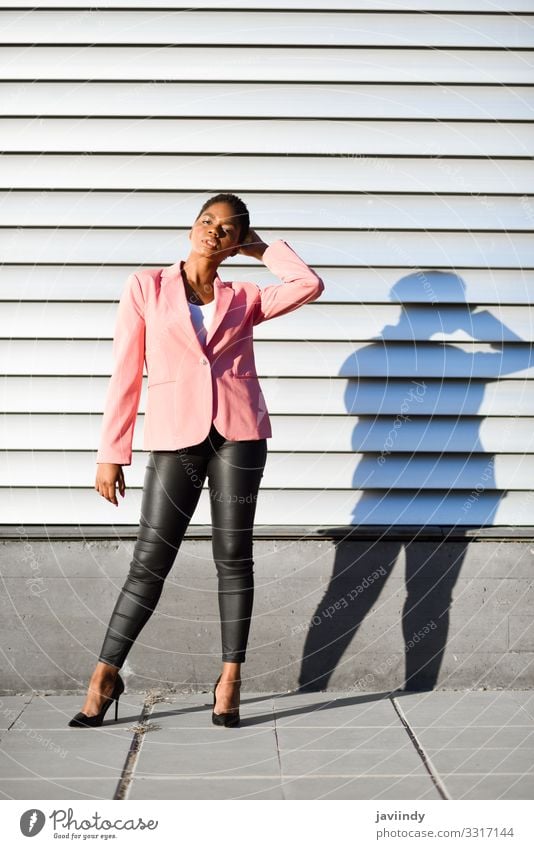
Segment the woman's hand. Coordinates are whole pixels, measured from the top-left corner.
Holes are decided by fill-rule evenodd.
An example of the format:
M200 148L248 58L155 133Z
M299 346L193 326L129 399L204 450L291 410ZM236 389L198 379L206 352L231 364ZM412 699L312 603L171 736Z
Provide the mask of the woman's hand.
M120 495L124 498L126 488L124 478L122 467L120 464L110 463L99 463L97 466L97 472L95 484L95 488L105 499L118 506L116 494L116 484L118 484Z
M262 257L265 250L268 246L259 236L256 231L251 228L250 227L244 242L236 253L245 255L246 256L250 256L260 260Z

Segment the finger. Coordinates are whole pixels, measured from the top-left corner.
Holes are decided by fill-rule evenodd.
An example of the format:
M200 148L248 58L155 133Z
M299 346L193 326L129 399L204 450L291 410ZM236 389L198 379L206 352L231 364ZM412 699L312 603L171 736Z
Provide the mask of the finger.
M121 473L119 477L118 484L120 495L124 498L126 486L125 487L125 482L123 474Z
M105 485L105 497L112 503L118 506L118 502L116 496L115 487L115 483Z

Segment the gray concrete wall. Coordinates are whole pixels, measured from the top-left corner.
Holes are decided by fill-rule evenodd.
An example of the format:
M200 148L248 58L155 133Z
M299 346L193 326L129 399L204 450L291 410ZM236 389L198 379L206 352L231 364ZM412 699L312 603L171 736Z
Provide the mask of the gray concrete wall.
M243 667L243 690L350 689L381 692L390 689L529 688L534 683L533 570L534 535L511 530L511 537L492 528L487 535L435 532L417 536L398 530L383 537L377 532L338 529L337 536L316 529L302 540L283 531L278 539L260 535L255 540L255 596L247 659ZM24 528L4 535L0 543L0 573L2 577L0 640L1 695L31 691L83 691L100 649L111 611L128 571L134 544L134 533L114 539L40 538ZM220 670L220 633L216 575L208 532L184 539L156 610L130 652L123 671L131 692L157 685L185 691L210 688Z

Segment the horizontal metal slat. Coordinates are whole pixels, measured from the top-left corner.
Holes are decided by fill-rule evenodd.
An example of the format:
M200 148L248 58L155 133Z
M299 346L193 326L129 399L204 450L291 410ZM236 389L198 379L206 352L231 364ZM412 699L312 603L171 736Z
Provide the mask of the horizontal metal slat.
M332 267L315 264L315 268L327 283L320 299L321 304L332 303L400 303L394 287L402 278L402 302L429 304L429 292L435 304L505 304L534 305L534 271L518 269L468 269L456 266L454 271L425 270L424 275L405 267ZM104 264L95 266L71 265L3 265L0 277L0 301L12 301L22 304L26 301L107 301L118 302L123 285L131 272L141 270L144 266L108 266ZM243 281L253 279L258 285L263 286L273 282L273 274L263 265L240 265L236 258L218 267L222 280ZM282 237L288 235L282 230Z
M23 45L3 48L0 54L0 77L9 80L125 80L148 81L210 80L335 82L342 84L349 82L382 82L427 83L431 82L500 84L533 84L534 68L529 51L489 49L399 49L385 45L374 48L279 46L236 46L232 48L205 45L199 46L159 47L156 52L141 46L121 46L119 54L114 46L92 46L82 51L76 46L52 45L45 47Z
M534 145L534 127L531 123L463 121L459 124L446 121L431 121L315 120L224 118L189 119L89 118L0 118L0 133L5 153L35 152L46 153L153 153L241 154L316 155L328 150L329 155L364 156L412 156L531 157Z
M434 343L369 343L286 341L267 341L257 340L254 347L257 372L260 377L341 377L362 378L377 377L402 378L406 376L438 378L485 378L534 377L534 350L532 346L517 344L506 346L501 350L486 344L447 343L443 345ZM113 363L111 341L87 341L80 339L63 340L59 339L49 340L40 338L38 343L31 339L0 340L0 360L4 374L10 375L109 376Z
M505 307L493 306L490 310L479 306L473 310L451 305L441 305L439 309L431 305L390 306L386 305L354 305L322 304L318 302L299 309L293 313L278 317L276 324L265 322L257 327L255 334L258 339L288 339L300 338L310 340L334 339L370 340L368 346L351 355L351 365L354 372L358 374L358 362L366 357L371 357L372 362L376 362L376 351L384 342L420 340L425 341L431 338L433 342L448 341L512 342L529 341L534 338L534 309L527 307ZM487 361L496 362L494 354L484 355ZM458 347L454 356L461 361L462 356ZM467 352L463 362L472 359ZM523 358L523 364L529 361Z
M275 44L371 46L420 46L529 48L534 46L534 36L528 16L514 15L441 14L375 13L281 12L212 11L208 12L163 10L53 11L31 9L23 15L16 11L0 11L0 30L3 44L107 44L128 45L137 43L149 45L166 44L205 44L250 45Z
M304 232L287 230L279 232L262 229L260 234L267 244L282 236L310 265L399 265L399 260L422 269L425 265L437 269L475 266L489 269L501 267L521 269L534 267L534 240L530 233L471 233L425 232L421 221L418 228L408 232L381 231L371 232L308 231ZM178 256L187 256L191 248L186 235L170 229L157 231L129 229L122 230L81 228L77 230L65 227L60 229L30 228L4 228L0 248L0 262L47 263L120 263L164 265L175 262ZM253 275L259 261L241 256L240 261L250 266ZM455 279L456 292L463 292L462 281ZM416 270L421 286L425 286L425 278ZM426 292L433 297L427 282ZM449 276L449 282L452 286L455 281Z
M350 524L395 526L400 525L450 525L469 526L532 525L532 500L522 492L495 493L483 492L475 499L469 491L455 493L436 491L427 493L370 491L362 493L334 490L259 490L254 527L261 525L309 525L337 527ZM4 524L80 525L139 525L142 492L138 490L128 491L117 507L104 500L93 488L64 490L49 488L40 488L0 489L0 509ZM209 494L202 492L192 520L192 525L211 525Z
M494 0L434 0L337 0L333 3L328 3L323 0L262 0L251 7L250 0L196 0L194 7L200 10L205 9L244 10L248 11L278 9L282 11L295 10L309 11L313 10L322 11L344 10L354 12L374 10L385 12L416 11L491 13L512 12L532 12L531 0L499 0L498 6ZM150 10L152 5L146 0L106 0L98 4L98 9L119 8ZM158 0L158 8L164 9L183 8L174 0ZM87 0L69 0L69 8L87 9ZM47 8L65 8L65 0L47 0L46 4ZM27 0L16 0L8 5L15 8L28 8Z
M89 117L111 116L118 117L219 118L231 115L236 118L317 118L376 119L489 120L512 121L532 119L532 91L524 87L502 86L453 86L378 84L371 86L367 84L322 85L286 83L282 88L279 84L224 83L122 82L110 83L87 82L82 87L77 83L50 83L33 81L26 83L1 83L0 114L12 117L32 115L62 117L72 116Z
M246 202L255 228L265 228L283 234L283 228L318 229L364 230L375 229L413 230L424 223L424 230L487 230L492 231L533 230L534 198L527 197L440 195L419 194L409 195L387 193L371 196L364 193L314 194L263 194L248 192ZM202 200L197 193L137 192L128 193L110 192L65 192L52 190L39 192L25 191L0 192L0 226L62 227L90 227L189 228L199 213Z
M534 193L534 170L530 161L470 159L436 159L372 157L299 156L224 156L224 181L237 192L252 191L325 191L459 193L496 193L525 195ZM221 156L203 156L200 164L196 155L152 155L145 153L139 157L129 155L5 154L0 157L0 189L93 189L137 191L146 190L188 190L213 192L213 187L221 184Z
M255 339L298 340L318 341L329 340L370 341L369 346L360 348L356 355L351 348L344 355L355 359L350 364L351 373L358 375L358 362L371 357L371 365L376 362L384 342L421 340L444 341L513 342L528 341L534 339L534 307L500 306L468 308L454 305L409 305L322 304L320 300L315 303L305 304L285 315L263 322L254 328ZM83 303L56 303L4 303L0 317L0 335L5 339L28 338L63 338L68 327L69 339L113 337L117 309L114 304ZM472 360L469 351L463 356L458 346L451 356L460 361ZM523 351L512 355L523 368L529 363ZM497 362L497 357L490 352L479 355L480 361ZM310 345L308 353L317 353L316 345Z
M343 415L348 413L378 415L395 415L399 414L420 416L437 415L507 415L534 416L534 394L528 380L496 380L392 380L368 379L356 380L317 378L262 378L261 384L268 409L274 414ZM41 412L89 413L102 411L109 379L105 378L5 377L1 385L0 401L4 413ZM141 394L139 411L144 413L147 388L145 384Z
M288 451L295 453L302 451L349 451L380 452L386 450L392 455L401 452L437 452L453 454L457 452L487 454L513 451L521 454L534 453L534 418L513 416L489 417L465 415L459 418L443 416L402 418L394 415L297 415L271 415L273 435L268 442L269 452ZM47 413L8 413L0 417L0 448L6 451L32 450L36 452L49 451L96 451L100 437L102 418L99 414L67 414ZM134 464L143 463L142 444L142 430L144 415L140 413L133 441Z
M534 476L534 455L462 455L442 456L434 454L409 455L380 453L372 454L328 452L314 453L281 453L269 454L261 484L264 489L345 489L355 491L412 489L417 492L444 489L452 491L475 489L478 494L482 491L515 490L530 490ZM37 458L32 451L0 457L0 487L61 487L65 488L84 487L94 478L95 468L85 453L52 451L40 453ZM143 488L144 468L138 463L129 476L129 487ZM209 486L206 478L204 489Z
M345 10L355 12L374 10L385 12L418 11L495 13L500 12L532 12L531 0L499 0L498 7L495 0L435 0L337 0L329 4L322 0L262 0L251 7L250 0L196 0L194 7L199 10L206 9L243 10L247 11L277 9L284 11L290 10L321 11ZM152 5L146 0L106 0L98 4L98 9L119 8L150 10ZM182 8L175 0L158 0L158 8L165 9ZM69 8L87 9L87 0L69 0ZM47 0L46 4L47 8L65 8L65 0ZM8 5L14 8L28 8L27 0L16 0Z

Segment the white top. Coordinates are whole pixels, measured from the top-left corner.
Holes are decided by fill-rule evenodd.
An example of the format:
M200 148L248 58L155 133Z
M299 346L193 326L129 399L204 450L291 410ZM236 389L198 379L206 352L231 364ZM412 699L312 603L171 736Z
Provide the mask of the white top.
M215 306L215 298L207 304L203 304L195 305L188 301L192 321L198 336L202 343L204 343L210 326Z

